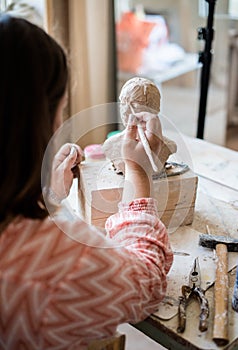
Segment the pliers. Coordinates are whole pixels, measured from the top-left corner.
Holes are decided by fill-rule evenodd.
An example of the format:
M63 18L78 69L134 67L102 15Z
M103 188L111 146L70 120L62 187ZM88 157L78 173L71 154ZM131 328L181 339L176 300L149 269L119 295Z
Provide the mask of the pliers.
M178 334L184 332L186 324L186 308L190 300L195 297L197 298L200 304L200 308L201 312L200 313L199 330L202 332L207 330L207 321L209 314L209 309L208 300L206 299L204 290L201 287L201 276L198 258L195 258L194 263L189 275L189 285L182 285L182 296L179 297L178 316L179 324L177 330Z

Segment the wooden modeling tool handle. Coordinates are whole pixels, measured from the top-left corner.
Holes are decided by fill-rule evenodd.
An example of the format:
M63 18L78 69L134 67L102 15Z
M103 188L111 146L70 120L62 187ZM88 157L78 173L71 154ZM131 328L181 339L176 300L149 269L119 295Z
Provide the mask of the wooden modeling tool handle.
M229 342L228 335L228 267L227 246L224 244L216 244L217 264L216 270L215 291L215 303L214 318L213 339L215 343L219 346L225 345Z
M158 171L158 168L154 161L151 149L142 127L139 123L138 125L138 133L140 137L142 143L146 153L149 159L153 170L156 172Z

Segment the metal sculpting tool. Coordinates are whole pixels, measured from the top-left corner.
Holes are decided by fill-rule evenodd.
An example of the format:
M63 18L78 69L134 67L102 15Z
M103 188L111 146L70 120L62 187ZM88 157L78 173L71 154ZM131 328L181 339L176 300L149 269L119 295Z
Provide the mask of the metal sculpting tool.
M234 289L232 299L232 306L234 310L238 312L238 266L236 269L236 279L234 285Z
M189 275L189 285L182 285L182 296L180 296L179 301L178 316L179 324L177 330L178 333L183 333L185 329L186 323L186 310L187 306L192 298L197 298L200 304L200 308L201 312L200 311L199 329L202 333L208 329L207 321L209 314L209 309L208 300L206 299L204 290L201 287L201 275L198 258L195 258L194 263Z

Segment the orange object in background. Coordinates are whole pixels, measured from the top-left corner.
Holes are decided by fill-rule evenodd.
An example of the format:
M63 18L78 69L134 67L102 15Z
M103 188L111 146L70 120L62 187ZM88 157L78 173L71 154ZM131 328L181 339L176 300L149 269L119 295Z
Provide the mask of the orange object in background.
M136 73L142 64L142 60L143 50L148 46L150 33L156 24L148 21L144 21L138 18L134 13L130 12L125 12L122 16L121 20L117 23L116 27L117 43L117 51L118 69L121 71Z

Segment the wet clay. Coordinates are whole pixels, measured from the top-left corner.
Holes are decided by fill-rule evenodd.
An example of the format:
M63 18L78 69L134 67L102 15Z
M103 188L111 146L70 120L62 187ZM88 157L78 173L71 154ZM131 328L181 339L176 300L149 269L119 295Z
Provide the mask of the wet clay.
M130 115L136 113L149 112L153 118L155 115L159 118L161 95L157 86L151 81L147 79L139 77L135 77L127 81L123 86L119 95L120 107L120 114L123 125L126 126ZM125 168L121 153L121 148L124 132L115 135L106 140L103 145L103 150L107 158L111 160L114 167L117 173L124 173ZM159 153L154 158L157 168L156 172L159 173L163 170L166 162L170 155L177 151L177 146L175 142L166 137L162 133L158 136L162 142Z

